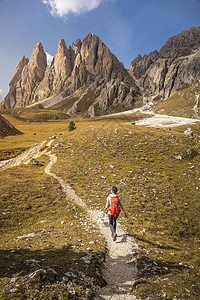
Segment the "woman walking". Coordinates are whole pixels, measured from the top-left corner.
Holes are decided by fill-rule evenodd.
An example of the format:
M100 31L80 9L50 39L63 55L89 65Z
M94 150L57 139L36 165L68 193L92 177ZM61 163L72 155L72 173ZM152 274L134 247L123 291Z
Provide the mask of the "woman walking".
M109 223L113 239L115 241L117 236L116 231L116 227L117 223L116 222L121 210L121 208L124 212L126 218L128 218L128 217L124 208L120 197L118 196L117 191L118 191L117 187L113 186L111 190L111 194L108 196L106 204L107 213L109 218Z

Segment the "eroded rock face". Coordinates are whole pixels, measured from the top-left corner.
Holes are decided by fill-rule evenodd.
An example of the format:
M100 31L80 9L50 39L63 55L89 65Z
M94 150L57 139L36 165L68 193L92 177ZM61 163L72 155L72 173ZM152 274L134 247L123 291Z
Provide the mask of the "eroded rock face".
M137 57L131 64L129 72L132 77L137 79L141 90L144 96L149 97L154 97L159 95L160 97L165 99L177 92L179 90L198 81L200 77L200 26L197 26L181 33L169 39L165 45L161 48L159 52L155 51L147 55Z
M30 61L23 56L16 68L10 83L10 90L8 94L5 99L4 108L25 107L32 103L34 97L34 93L37 87L44 77L45 71L47 66L46 55L44 51L41 43L40 42L34 47Z
M74 43L68 49L63 39L60 40L57 52L53 59L51 66L47 66L45 54L41 43L38 43L34 49L30 61L23 64L21 68L17 67L17 71L15 71L11 82L12 88L7 96L5 103L5 107L15 107L20 106L25 107L31 104L37 104L40 100L57 95L64 92L65 96L71 95L81 88L89 90L88 95L93 95L92 102L89 98L86 110L95 103L98 107L98 113L101 114L105 110L125 100L127 96L134 95L133 90L138 91L138 88L129 74L120 61L116 58L99 38L95 35L88 33L86 37L82 41L79 39ZM73 115L76 115L75 107L78 106L73 104L70 111ZM127 103L134 103L133 99L127 99ZM87 110L82 113L88 115ZM107 104L104 105L104 100Z
M141 78L143 76L150 66L152 64L158 59L158 52L155 50L156 51L152 52L148 55L145 54L143 57L140 55L135 59L133 61L129 69L129 73L137 79Z
M28 58L25 58L24 54L21 59L18 63L13 73L13 75L9 85L10 86L10 90L8 95L5 98L5 99L4 103L3 108L11 108L15 106L16 104L16 86L21 77L22 72L25 66L28 64L29 60Z
M99 115L109 112L114 112L133 108L136 97L149 100L154 99L157 97L165 99L177 92L179 90L198 81L200 77L200 25L182 33L169 39L159 52L155 50L149 54L143 56L139 55L131 64L129 70L126 70L123 65L116 57L96 35L88 33L82 41L79 39L68 48L63 39L60 40L57 51L50 66L47 66L46 57L41 43L38 43L33 50L30 61L23 56L15 70L10 85L10 90L4 101L3 108L24 107L31 105L35 105L45 99L42 104L46 108L57 108L57 101L68 101L66 112L72 116L90 116ZM52 103L48 100L53 98Z
M177 35L170 38L162 48L160 49L159 53L159 57L162 58L175 58L183 56L187 56L191 54L195 51L200 47L200 26L197 26L185 31L184 31Z

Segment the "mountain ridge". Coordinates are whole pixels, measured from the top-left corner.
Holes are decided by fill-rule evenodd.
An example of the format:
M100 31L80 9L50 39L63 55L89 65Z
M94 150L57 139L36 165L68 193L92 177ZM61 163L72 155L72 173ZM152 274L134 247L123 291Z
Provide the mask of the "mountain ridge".
M170 38L160 50L159 52L156 50L143 56L139 55L132 62L129 68L125 69L124 65L117 58L109 49L98 36L88 33L82 42L79 38L68 49L63 38L60 40L57 51L50 65L47 65L47 59L42 44L39 42L34 48L30 61L23 56L14 71L10 84L10 90L1 108L29 107L42 103L44 108L52 108L51 103L48 99L54 99L53 104L54 109L64 109L71 117L88 117L127 110L140 106L156 98L163 99L167 99L178 91L186 86L194 84L200 77L200 26L196 26L177 35Z

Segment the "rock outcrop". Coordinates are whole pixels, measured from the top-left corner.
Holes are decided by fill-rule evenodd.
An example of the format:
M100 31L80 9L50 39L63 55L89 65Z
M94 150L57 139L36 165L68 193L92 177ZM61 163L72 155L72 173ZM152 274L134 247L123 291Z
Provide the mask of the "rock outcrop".
M89 116L104 113L109 109L111 110L122 104L120 109L124 110L127 107L132 107L134 103L134 97L139 90L137 86L121 62L116 58L99 38L95 35L88 33L86 37L82 41L79 39L68 48L63 39L60 40L56 54L53 59L51 66L47 66L45 53L40 42L34 48L30 61L26 61L20 68L17 66L10 84L10 90L5 100L4 108L25 107L39 103L44 99L51 98L60 94L59 100L66 102L70 114L76 116L77 114ZM68 97L72 95L80 90L78 100L69 102ZM85 104L78 105L84 98ZM45 101L48 108L49 102ZM56 103L53 101L55 108ZM126 102L124 106L122 102Z
M4 101L3 108L8 108L23 107L41 105L45 108L61 109L71 116L92 116L121 111L133 108L137 105L142 105L146 101L151 101L157 99L165 99L182 89L199 81L200 75L200 26L197 26L181 33L169 39L159 52L155 50L149 54L135 58L127 71L124 66L100 39L96 35L89 33L82 41L79 39L68 48L63 39L60 40L56 54L52 60L51 65L47 65L47 59L41 43L38 43L33 50L30 60L26 59L23 55L15 70L10 85L10 90Z
M187 86L192 84L199 80L200 76L200 26L197 26L181 33L176 36L170 38L160 50L159 52L155 51L142 57L139 55L131 64L129 71L130 75L137 80L137 82L144 97L151 98L157 97L165 99Z
M11 81L9 85L10 86L10 90L8 94L5 98L4 105L5 108L21 107L25 107L32 103L32 101L34 98L34 92L36 91L37 87L44 77L45 72L47 65L46 55L44 51L41 43L39 42L34 48L30 60L29 60L23 56L16 68L13 74Z

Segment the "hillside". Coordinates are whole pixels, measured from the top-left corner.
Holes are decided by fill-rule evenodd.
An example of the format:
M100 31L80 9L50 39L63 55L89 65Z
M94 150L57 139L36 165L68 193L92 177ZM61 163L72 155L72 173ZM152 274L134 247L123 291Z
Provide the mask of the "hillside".
M164 101L160 99L154 100L154 107L155 111L157 111L161 113L169 114L170 115L191 118L196 118L200 119L200 101L199 97L200 93L200 83L196 81L196 83L185 88L174 94Z
M136 266L138 270L131 292L139 299L190 299L197 299L200 292L199 287L199 199L200 182L199 177L199 139L200 133L199 124L191 125L193 136L188 138L184 133L187 126L160 128L153 128L133 125L143 116L138 114L110 116L80 120L75 120L76 130L68 133L66 121L59 121L27 124L10 116L13 124L20 128L24 126L25 134L21 136L8 137L6 145L0 142L0 148L7 146L7 152L13 144L18 147L17 142L20 137L20 147L26 148L30 142L35 143L46 139L49 146L42 149L41 156L37 158L42 165L21 165L0 172L1 182L1 251L2 280L0 294L2 298L38 297L49 298L75 297L79 299L93 299L99 288L105 286L102 263L105 257L107 246L97 226L92 223L84 209L72 201L66 200L64 192L61 188L58 178L70 186L91 210L104 211L106 198L112 185L117 185L129 217L128 221L121 215L119 220L135 243L133 250L135 260L129 257L124 261L135 270ZM53 178L45 173L49 160L45 150L58 158L50 169L57 177ZM128 237L118 236L117 242Z
M22 134L22 132L21 132L14 127L9 121L2 116L0 114L0 138L2 137L16 135Z

